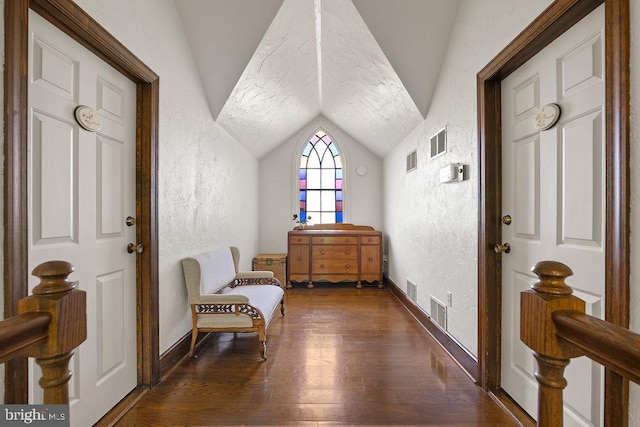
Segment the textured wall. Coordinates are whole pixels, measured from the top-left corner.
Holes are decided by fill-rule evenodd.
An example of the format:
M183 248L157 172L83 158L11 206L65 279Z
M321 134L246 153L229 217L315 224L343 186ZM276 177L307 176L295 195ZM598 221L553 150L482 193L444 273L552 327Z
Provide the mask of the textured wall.
M285 253L287 249L287 232L296 224L290 219L294 213L298 213L296 177L302 147L318 128L323 128L337 143L343 154L344 182L345 191L344 198L344 206L345 222L372 226L378 230L382 227L382 160L326 118L318 117L305 126L267 155L260 160L260 212L266 213L260 216L260 253ZM355 170L360 165L365 166L368 172L363 176L356 175Z
M242 267L250 269L251 255L257 251L257 193L258 161L213 121L205 99L200 81L174 2L170 0L80 0L76 2L160 76L159 175L160 291L160 352L165 351L190 330L191 321L179 262L181 258L213 247L232 244L241 248Z
M447 291L452 292L452 306L448 310L448 331L474 355L477 351L477 143L476 74L510 41L549 4L550 0L515 2L511 0L468 0L462 2L435 94L425 121L414 130L384 161L384 225L386 249L389 259L389 278L403 289L409 279L417 284L418 304L428 312L430 295L446 304ZM454 161L468 165L470 179L460 183L440 184L438 174L441 167ZM447 126L448 149L447 154L429 161L429 137ZM418 169L405 174L406 154L417 148Z

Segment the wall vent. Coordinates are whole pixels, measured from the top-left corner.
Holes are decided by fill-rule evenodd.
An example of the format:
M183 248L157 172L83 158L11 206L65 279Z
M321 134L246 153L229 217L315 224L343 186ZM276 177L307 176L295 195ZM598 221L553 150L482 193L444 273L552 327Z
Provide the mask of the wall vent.
M431 312L430 311L432 320L444 330L447 331L447 309L445 305L441 302L431 296L430 302Z
M417 285L411 281L407 280L406 290L408 298L414 302L417 302Z
M417 169L417 150L413 150L412 152L407 155L406 164L406 172L409 172L414 170Z
M444 128L430 138L430 159L433 159L445 153L446 153L446 128Z

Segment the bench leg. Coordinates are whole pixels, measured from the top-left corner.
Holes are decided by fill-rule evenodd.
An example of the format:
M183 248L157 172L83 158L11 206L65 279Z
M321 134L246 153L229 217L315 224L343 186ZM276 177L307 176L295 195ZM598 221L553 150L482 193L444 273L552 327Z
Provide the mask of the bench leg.
M281 315L284 316L285 316L285 309L284 300L283 298L280 302L280 307Z
M266 341L260 341L260 353L263 360L265 361L267 360L266 353Z
M189 357L193 357L194 353L194 349L197 337L197 333L198 335L197 329L193 329L192 332L192 336L190 348Z

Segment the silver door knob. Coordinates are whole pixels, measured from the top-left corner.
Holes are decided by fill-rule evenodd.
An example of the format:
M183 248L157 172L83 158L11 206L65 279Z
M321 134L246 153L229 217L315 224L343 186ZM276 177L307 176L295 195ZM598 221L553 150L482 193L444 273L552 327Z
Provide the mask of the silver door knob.
M511 248L509 243L506 243L502 244L495 244L493 247L494 252L497 253L510 253Z
M144 248L142 244L140 243L134 244L136 243L129 243L127 246L127 252L130 253L136 253L141 254L144 250Z

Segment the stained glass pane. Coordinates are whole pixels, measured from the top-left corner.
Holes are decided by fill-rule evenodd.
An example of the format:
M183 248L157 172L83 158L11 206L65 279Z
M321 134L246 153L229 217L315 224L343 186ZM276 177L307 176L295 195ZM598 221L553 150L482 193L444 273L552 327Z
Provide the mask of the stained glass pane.
M300 207L301 211L306 211L306 203L305 201L301 201L300 203Z
M334 211L335 209L336 196L336 192L334 191L322 191L321 204L322 210L325 211Z
M336 211L342 212L343 208L342 207L342 203L344 202L340 201L336 201Z
M336 212L335 217L335 222L338 223L342 223L343 221L343 213L341 212Z
M307 181L305 179L301 179L300 182L300 189L305 189L307 188L306 183L307 185Z
M322 189L335 189L336 187L335 173L334 170L328 170L324 169L322 170L321 171L321 175Z
M307 165L308 168L320 168L320 159L318 156L318 152L314 149L311 153L309 157L309 159Z
M324 158L322 160L322 168L325 169L333 169L335 168L335 164L333 156L331 156L329 151L328 150L325 154Z
M342 195L342 191L336 191L336 200L341 201L343 200Z
M323 224L324 223L334 223L335 221L335 213L333 212L322 212L320 218Z
M299 171L299 178L302 179L306 179L307 175L307 170L301 168Z
M332 154L332 156L336 156L340 154L339 153L335 144L331 144L329 147L330 150Z
M301 211L299 216L300 222L306 222L306 220L307 216L305 211Z
M307 172L307 187L311 189L318 189L322 188L321 183L321 170L319 169L308 169Z
M307 191L303 190L301 190L300 193L300 201L306 201L307 199Z
M341 169L336 169L336 179L342 179L343 177L343 170Z
M314 135L310 140L311 144L314 144L320 139L318 135Z
M307 200L306 198L308 211L320 211L321 209L320 195L320 191L316 191L308 190L307 193Z
M311 143L307 143L307 144L304 149L303 154L304 157L308 157L309 156L312 149L313 149L313 145Z
M337 157L334 157L335 165L336 163L336 168L342 168L341 157L339 156L335 156Z
M337 189L342 189L342 180L338 179L337 178L335 182L336 188Z

